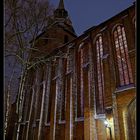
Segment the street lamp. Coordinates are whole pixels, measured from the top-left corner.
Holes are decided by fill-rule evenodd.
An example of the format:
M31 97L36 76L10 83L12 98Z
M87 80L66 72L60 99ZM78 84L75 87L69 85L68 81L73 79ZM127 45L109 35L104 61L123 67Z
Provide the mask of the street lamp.
M105 127L109 129L110 139L111 140L112 140L112 138L111 127L108 121L106 120L104 120Z

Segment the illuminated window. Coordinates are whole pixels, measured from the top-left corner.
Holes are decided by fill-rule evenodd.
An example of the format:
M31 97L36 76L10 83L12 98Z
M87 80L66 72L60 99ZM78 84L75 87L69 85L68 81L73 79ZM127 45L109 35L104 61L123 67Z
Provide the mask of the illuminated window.
M96 97L97 103L96 101L97 114L101 114L104 113L104 96L103 98L104 94L104 82L103 67L102 59L103 55L103 46L102 41L102 37L101 35L97 38L96 43L96 60L97 58L96 66L97 70L96 68L97 72L96 70L97 77L97 81L96 90L97 88L96 93L97 91Z
M128 49L126 37L124 27L120 26L117 26L114 31L114 37L116 54L117 66L119 76L118 79L118 84L119 86L128 85L132 83L133 83L132 74L132 73L129 57L128 53Z

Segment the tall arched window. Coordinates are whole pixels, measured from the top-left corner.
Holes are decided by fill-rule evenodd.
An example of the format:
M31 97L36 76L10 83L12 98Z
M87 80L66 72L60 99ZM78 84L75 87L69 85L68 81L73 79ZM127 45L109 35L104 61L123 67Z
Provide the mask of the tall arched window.
M119 26L116 27L114 31L114 35L115 49L116 53L114 54L116 55L117 67L119 76L118 79L118 86L122 86L131 84L132 82L133 84L132 73L129 57L128 52L128 48L125 32L124 27L119 25Z
M65 119L66 104L66 99L67 87L67 83L66 85L67 80L66 75L69 70L67 69L68 67L68 62L67 58L63 58L62 63L63 67L62 70L62 74L61 81L62 79L61 83L62 81L61 85L62 83L61 87L61 91L62 89L61 94L61 112L59 113L61 113L60 117L60 121L64 121Z
M48 74L49 72L48 79L48 85L49 83L48 88L47 90L49 91L47 91L46 100L47 103L45 104L47 105L46 108L46 117L45 120L46 118L45 123L46 125L50 124L51 116L52 101L53 94L57 91L55 91L56 89L56 84L54 79L57 75L56 69L58 68L56 68L57 64L55 60L54 62L53 62L49 65L49 69Z
M97 79L97 83L96 86L97 84L96 89L97 89L96 92L97 92L96 97L97 102L96 104L97 110L97 114L100 114L104 113L104 96L103 98L104 94L104 82L103 67L102 59L103 55L103 49L102 36L100 35L96 40L96 61L97 59L96 64L96 69L97 67L96 71L97 77L96 75Z
M84 111L83 96L83 70L82 66L83 58L83 54L80 47L78 48L80 48L77 53L76 63L77 75L77 116L75 117L80 118L84 116Z

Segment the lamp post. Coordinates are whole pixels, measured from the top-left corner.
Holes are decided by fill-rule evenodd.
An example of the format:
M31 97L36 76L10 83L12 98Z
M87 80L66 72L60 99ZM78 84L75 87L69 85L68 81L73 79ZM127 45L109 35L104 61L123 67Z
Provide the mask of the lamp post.
M112 140L112 138L111 127L108 121L106 120L104 121L105 127L109 129L110 139L111 140Z

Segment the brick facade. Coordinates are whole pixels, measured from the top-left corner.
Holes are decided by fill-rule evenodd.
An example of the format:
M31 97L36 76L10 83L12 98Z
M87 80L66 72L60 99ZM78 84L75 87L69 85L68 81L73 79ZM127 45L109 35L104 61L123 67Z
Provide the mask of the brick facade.
M57 24L50 27L42 37L57 38L58 41L48 40L45 46L43 42L39 40L42 35L37 39L37 46L44 53L33 53L31 59L33 59L37 56L43 55L46 56L45 64L41 64L33 69L29 70L27 83L31 85L31 90L25 88L24 102L21 126L19 131L20 134L18 139L23 140L98 140L135 140L135 133L134 129L136 124L135 111L131 115L130 111L135 110L135 99L136 95L135 82L136 71L135 60L136 55L135 42L135 24L134 20L135 16L135 5L132 6L106 21L95 27L90 28L80 36L76 37L72 31L72 34ZM119 25L124 28L126 36L130 65L132 70L133 82L123 86L119 86L119 72L115 56L114 31ZM103 86L102 96L98 95L100 94L99 81L101 77L98 69L97 46L96 41L99 36L102 36L103 55L100 62L102 63L102 77L101 86ZM108 121L110 126L106 126L104 123L105 119ZM65 34L70 41L65 43ZM100 106L103 107L101 111Z

